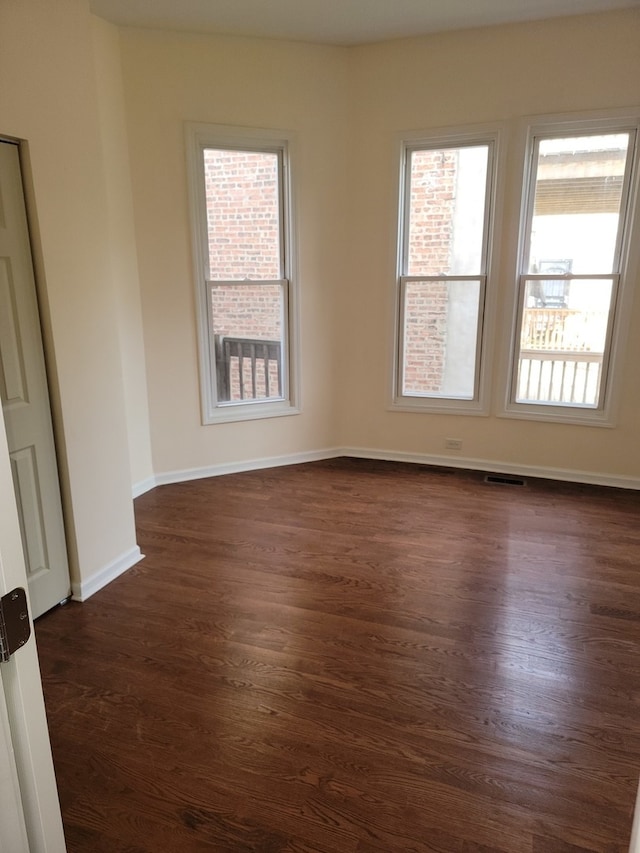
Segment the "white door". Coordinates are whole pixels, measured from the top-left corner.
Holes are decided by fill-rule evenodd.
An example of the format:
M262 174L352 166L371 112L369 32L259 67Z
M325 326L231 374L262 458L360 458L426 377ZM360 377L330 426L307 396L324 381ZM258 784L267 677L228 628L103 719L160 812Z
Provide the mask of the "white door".
M33 634L27 644L15 653L8 662L0 663L0 853L65 853L65 844L48 733L35 639ZM0 596L19 586L26 587L26 572L4 423L0 417Z
M0 690L0 812L2 816L0 823L0 853L21 853L28 850L26 829L15 762L4 693Z
M0 388L29 585L34 619L70 595L70 582L57 467L41 333L19 159L18 145L0 141Z

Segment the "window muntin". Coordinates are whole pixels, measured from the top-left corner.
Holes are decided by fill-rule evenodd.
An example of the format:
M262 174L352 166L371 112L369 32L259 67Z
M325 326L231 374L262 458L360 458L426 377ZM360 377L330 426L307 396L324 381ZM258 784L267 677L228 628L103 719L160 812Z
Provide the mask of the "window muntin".
M453 140L447 145L405 144L403 163L403 197L400 244L398 359L395 404L423 407L477 407L479 403L479 383L493 175L494 140L475 140L457 144Z
M293 304L293 245L289 153L289 140L274 133L212 126L187 125L187 137L190 144L191 192L196 237L195 254L199 275L197 284L200 334L203 422L229 421L293 413L297 411L293 399L291 364Z
M555 132L532 136L527 212L518 293L518 329L511 396L512 402L533 412L547 406L547 412L603 412L606 404L608 370L627 225L626 216L635 138L634 130L615 129L608 133L596 128L592 132L564 135Z

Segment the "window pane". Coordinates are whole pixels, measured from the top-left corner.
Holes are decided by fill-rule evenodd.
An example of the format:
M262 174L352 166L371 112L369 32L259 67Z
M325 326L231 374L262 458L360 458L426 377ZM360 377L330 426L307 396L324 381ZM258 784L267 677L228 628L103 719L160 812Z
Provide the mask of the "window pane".
M221 150L208 148L204 150L204 160L210 280L258 280L282 278L281 259L279 158L276 153L250 151Z
M518 367L517 402L583 406L594 407L598 405L602 369L613 284L612 280L572 280L567 286L564 304L555 306L541 305L538 297L540 281L527 281L525 285L524 306Z
M629 134L610 134L567 138L547 139L540 141L535 184L535 194L528 273L545 272L545 266L560 258L568 267L564 272L583 273L609 273L614 269Z
M405 274L413 276L430 275L476 275L483 272L483 249L489 145L482 146L412 151L410 158L409 224Z
M219 402L283 398L282 369L284 292L283 284L214 284L210 286L212 318L215 342L216 374Z
M402 391L404 395L473 399L475 394L476 355L477 335L481 287L479 281L450 281L406 282L404 288L403 372Z

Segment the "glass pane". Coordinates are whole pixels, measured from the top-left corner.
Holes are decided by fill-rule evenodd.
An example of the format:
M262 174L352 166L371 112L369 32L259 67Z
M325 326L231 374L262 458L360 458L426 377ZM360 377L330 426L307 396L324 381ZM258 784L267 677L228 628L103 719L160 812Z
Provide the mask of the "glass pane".
M211 288L211 306L215 341L216 375L218 391L218 402L283 398L282 372L284 291L282 284L213 284Z
M489 145L482 146L412 151L410 159L409 225L406 267L406 275L477 275L483 272L483 249Z
M430 281L426 282L406 282L404 290L404 338L402 394L410 396L424 396L463 399L473 399L475 394L476 350L480 295L480 281Z
M552 307L541 305L538 297L540 281L526 281L525 296L518 368L517 401L521 402L594 407L598 405L603 360L613 285L612 280L572 280L566 287L563 306Z
M279 158L275 153L262 152L204 149L205 186L207 211L209 262L209 280L258 280L282 278L281 261Z
M582 273L608 273L614 270L616 245L619 223L629 134L610 134L570 138L548 139L540 141L535 186L535 196L528 273L538 273L548 271Z

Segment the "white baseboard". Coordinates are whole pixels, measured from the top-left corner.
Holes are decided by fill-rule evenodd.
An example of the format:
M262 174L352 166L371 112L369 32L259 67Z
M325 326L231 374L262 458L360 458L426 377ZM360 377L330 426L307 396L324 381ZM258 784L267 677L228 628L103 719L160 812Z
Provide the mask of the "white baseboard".
M591 472L570 469L550 468L509 463L499 461L447 455L430 455L354 447L344 447L337 455L376 460L382 460L483 471L489 473L509 474L524 477L529 477L614 487L636 490L640 490L640 479L632 477L608 475Z
M71 587L73 600L83 602L144 558L139 547L135 546L88 578L78 583L72 583Z
M149 491L158 485L157 478L153 475L142 481L133 484L132 489L132 496L134 499Z
M257 458L196 468L170 471L150 477L134 485L133 492L136 497L157 486L236 473L345 457L410 463L432 466L474 470L492 473L547 479L636 490L640 490L640 479L621 475L610 475L571 469L550 468L509 463L500 461L448 455L432 455L357 447L342 447L271 457ZM84 601L145 557L136 546L86 580L72 584L72 596L74 600ZM640 853L640 839L637 847Z
M345 455L341 449L335 448L316 451L311 451L281 456L252 459L228 463L222 463L205 467L172 471L156 475L155 480L157 485L185 482L190 480L221 476L227 474L291 465L334 458Z
M375 460L391 461L481 471L526 477L530 477L613 487L640 491L640 479L621 475L611 475L579 470L525 465L493 460L449 455L433 455L358 447L341 447L273 457L257 458L196 468L165 472L145 481L147 491L156 486L235 473L337 458L342 456Z

